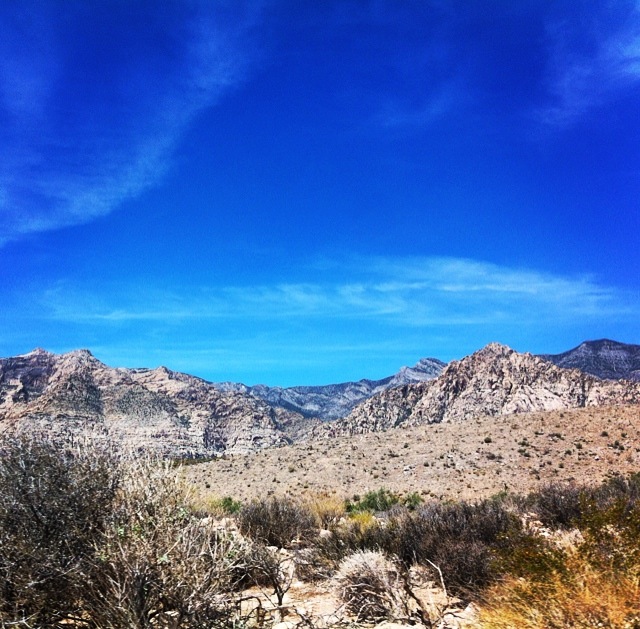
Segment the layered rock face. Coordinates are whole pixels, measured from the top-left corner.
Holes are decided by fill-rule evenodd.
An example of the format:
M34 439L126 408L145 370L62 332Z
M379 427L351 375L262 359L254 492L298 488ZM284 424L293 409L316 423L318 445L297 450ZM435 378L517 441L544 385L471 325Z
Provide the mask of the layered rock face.
M602 380L575 369L563 369L529 354L520 354L503 345L494 343L463 359L451 362L437 379L424 383L408 385L381 393L358 405L349 416L333 424L329 430L330 434L356 434L384 430L392 427L464 420L482 415L496 415L617 404L640 403L640 384L626 381L615 382Z
M541 355L540 357L551 362L560 367L567 368L576 368L603 379L624 379L640 381L640 345L626 344L606 339L592 341L586 341L575 348L564 353L553 355Z
M413 367L403 367L395 375L379 380L363 380L323 386L299 386L286 388L258 385L250 387L242 384L227 382L215 384L220 390L241 392L266 401L270 404L295 411L306 417L314 417L331 421L345 416L359 403L380 392L407 384L431 380L439 376L446 364L436 358L423 358Z
M198 456L224 452L246 452L284 444L302 436L310 422L292 412L270 406L262 401L240 393L222 392L204 380L161 367L153 370L109 368L84 349L61 355L36 350L28 354L0 360L0 426L5 428L18 424L57 433L100 433L133 449L154 450L170 456Z
M222 453L245 453L320 436L367 433L395 427L464 420L483 415L495 415L607 405L640 403L640 382L603 380L576 369L564 369L531 354L519 354L503 345L491 344L472 355L449 364L436 379L432 377L444 364L429 358L382 381L363 381L323 387L264 388L263 394L269 403L241 384L226 390L199 378L160 367L156 369L109 368L83 349L58 356L42 350L0 360L0 430L15 426L67 435L97 434L135 450L153 450L168 456L203 456ZM310 416L336 417L363 397L347 417L328 423ZM290 409L301 408L307 417Z

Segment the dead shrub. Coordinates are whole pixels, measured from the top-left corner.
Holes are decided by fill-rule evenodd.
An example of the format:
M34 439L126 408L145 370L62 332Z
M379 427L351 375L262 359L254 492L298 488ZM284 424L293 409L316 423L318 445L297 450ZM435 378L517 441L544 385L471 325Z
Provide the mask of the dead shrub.
M169 467L151 460L128 462L92 442L81 445L58 442L42 436L5 438L2 443L0 461L0 627L19 626L29 629L84 627L91 629L152 628L181 629L223 627L237 620L235 580L246 572L244 544L218 529L213 520L197 518L188 507L188 499Z
M313 538L317 532L316 522L313 514L307 506L283 497L271 497L266 499L254 501L242 507L236 515L236 520L242 534L265 545L280 548L284 548L290 545L294 540L307 541Z
M537 518L544 526L554 529L560 528L565 529L569 528L581 518L584 490L581 488L570 484L554 483L542 487L536 492L529 495L524 503L529 509L535 513Z
M116 494L121 482L121 469L114 455L105 448L91 447L52 439L42 435L3 437L0 456L0 625L22 624L33 627L58 627L81 614L81 603L84 592L84 580L79 576L86 572L110 519Z
M295 569L293 556L283 550L265 546L259 543L254 543L246 551L246 568L250 579L260 588L268 587L273 591L278 607L282 607L284 596L292 585Z
M316 546L302 549L294 555L295 576L303 582L315 582L327 579L335 573L339 564L339 560L334 560L327 556L321 549Z
M408 613L408 603L404 580L400 567L381 553L376 551L358 551L343 560L335 577L336 590L347 611L361 621L370 621L388 618L406 617Z
M246 572L245 549L241 542L228 533L218 530L213 520L196 518L187 506L187 498L169 468L151 460L135 464L128 469L111 524L96 550L96 557L85 586L85 611L97 626L105 629L163 627L186 629L224 626L230 623L235 610L233 593L237 578Z

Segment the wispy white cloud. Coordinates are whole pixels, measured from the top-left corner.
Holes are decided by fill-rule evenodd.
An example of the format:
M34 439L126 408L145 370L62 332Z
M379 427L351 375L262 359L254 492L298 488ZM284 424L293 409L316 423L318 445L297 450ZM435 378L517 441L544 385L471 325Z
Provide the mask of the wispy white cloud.
M27 234L83 223L108 213L160 181L170 167L176 144L199 112L215 103L224 92L243 79L250 57L245 39L257 9L224 15L221 8L204 2L193 6L193 12L179 10L163 24L172 52L166 59L133 41L128 55L122 55L113 41L114 51L91 49L106 44L92 42L80 52L87 60L66 57L58 41L65 37L64 28L81 30L85 13L70 5L64 9L66 19L32 6L0 11L0 24L4 33L19 33L4 39L0 46L0 185L0 246ZM114 53L107 82L103 76L89 76L88 72L102 69L91 65L95 56ZM102 89L109 100L99 98ZM78 85L78 71L84 85Z
M130 287L103 292L97 295L60 285L44 294L42 302L50 316L58 320L95 325L143 322L161 322L168 325L181 325L193 320L248 321L345 320L368 320L395 326L425 327L528 323L532 324L549 319L567 322L577 317L586 318L637 316L639 308L636 297L606 286L587 276L566 277L532 270L512 268L473 260L450 258L381 258L354 259L341 265L341 280L322 279L316 282L269 285L171 289Z
M553 98L552 103L538 112L544 121L551 124L568 124L592 108L600 105L618 91L640 83L640 5L633 3L612 4L604 9L587 6L588 15L579 19L578 15L550 22L546 28L550 52L548 74L549 87Z
M461 86L458 81L451 80L443 83L420 100L419 104L410 104L401 102L396 98L390 97L373 117L373 124L390 129L397 128L411 128L422 127L436 123L452 111L459 113L470 103L470 96Z

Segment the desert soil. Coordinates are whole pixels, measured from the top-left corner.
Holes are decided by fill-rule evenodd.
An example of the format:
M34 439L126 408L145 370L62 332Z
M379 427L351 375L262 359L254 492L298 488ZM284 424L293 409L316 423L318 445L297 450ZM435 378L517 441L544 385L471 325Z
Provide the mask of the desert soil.
M181 473L203 499L230 496L237 500L246 501L274 494L296 496L328 494L347 499L383 487L402 494L417 492L425 498L452 499L477 499L505 491L523 493L553 481L571 481L579 483L595 483L614 473L624 474L640 470L640 406L620 406L519 414L495 417L481 417L463 422L434 424L351 437L326 438L312 442L264 450L253 454L228 456L182 468Z

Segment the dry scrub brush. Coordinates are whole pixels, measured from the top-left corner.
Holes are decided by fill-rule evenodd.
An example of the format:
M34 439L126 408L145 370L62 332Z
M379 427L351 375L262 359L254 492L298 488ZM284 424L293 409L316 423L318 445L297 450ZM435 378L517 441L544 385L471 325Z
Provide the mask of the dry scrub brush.
M31 629L85 627L89 629L156 628L166 629L219 628L237 620L235 606L239 598L234 592L236 581L246 573L244 544L217 529L211 520L197 518L188 507L188 500L169 467L152 460L123 459L102 446L64 443L41 436L33 437L5 437L0 446L0 627L18 626Z
M346 610L358 620L367 621L379 620L385 618L399 618L408 616L408 597L406 591L404 577L399 566L379 551L358 551L343 560L335 577L336 591L340 600L344 603Z
M316 535L318 530L315 517L308 506L299 502L283 497L274 496L261 500L255 500L249 504L242 507L236 515L238 526L242 534L265 545L280 548L288 547L294 540L305 542L310 540Z
M636 629L640 627L640 508L637 476L626 478L613 478L599 487L580 489L579 514L572 518L579 531L572 545L558 545L538 539L533 543L515 545L511 554L503 558L503 568L507 575L504 581L486 593L480 626L486 629L505 629L512 626L533 629L569 627L583 628L602 627L613 629ZM562 488L555 488L554 494L561 494Z
M480 614L479 627L485 629L561 629L568 627L579 629L592 629L596 627L605 627L609 629L638 629L640 625L640 595L637 577L622 573L617 574L594 567L576 553L565 561L562 569L546 575L544 580L509 577L487 592Z
M207 628L225 626L234 612L235 598L232 594L246 570L245 545L225 531L218 530L213 520L197 518L187 507L188 499L170 468L152 461L128 463L110 526L97 547L86 588L86 611L96 625L106 629L125 627Z
M77 444L52 440L41 435L4 436L0 449L0 626L19 624L26 627L55 627L82 614L81 602L84 594L84 578L92 559L95 548L110 525L112 511L122 479L120 467L113 453L103 447L90 450Z

